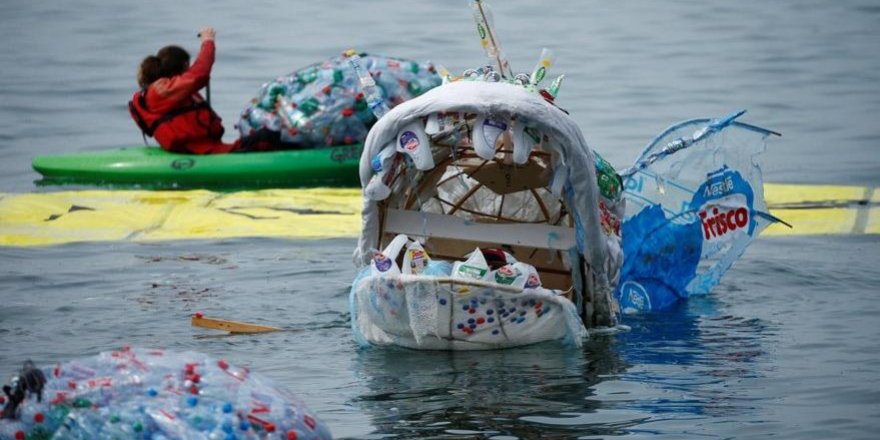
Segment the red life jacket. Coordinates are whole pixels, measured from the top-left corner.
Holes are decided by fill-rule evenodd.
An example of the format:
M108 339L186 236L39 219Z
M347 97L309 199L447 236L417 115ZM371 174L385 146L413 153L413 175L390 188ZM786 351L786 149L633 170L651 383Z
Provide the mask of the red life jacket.
M134 94L129 104L131 116L146 136L154 137L162 148L170 152L197 154L208 154L216 152L228 152L230 148L224 148L221 139L224 132L221 119L199 95L195 94L179 106L165 113L155 113L150 111L146 98L147 90L140 90ZM218 148L213 147L220 144Z

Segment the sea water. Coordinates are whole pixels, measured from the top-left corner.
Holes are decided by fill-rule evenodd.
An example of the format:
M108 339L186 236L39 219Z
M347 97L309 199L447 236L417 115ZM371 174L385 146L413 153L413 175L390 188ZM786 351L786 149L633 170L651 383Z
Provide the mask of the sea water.
M459 353L356 349L348 322L347 295L355 270L349 259L356 240L295 241L260 239L152 243L82 243L40 248L0 248L0 381L4 382L27 358L42 366L127 345L199 350L259 370L294 391L342 438L718 438L874 438L880 426L880 309L875 288L880 277L878 236L759 238L710 296L693 299L668 312L623 318L631 332L595 338L574 352L549 344L500 351ZM770 142L763 169L766 182L879 186L880 170L878 115L880 106L880 7L873 1L739 1L626 2L505 0L493 2L497 31L515 72L530 70L544 46L557 54L548 76L567 75L557 101L579 123L589 144L620 169L628 165L653 135L677 120L749 109L743 119L784 133ZM198 27L211 24L218 29L218 56L212 79L212 102L227 124L227 140L234 139L233 121L263 82L349 49L437 62L456 73L487 63L465 2L359 1L309 2L160 1L135 3L106 1L30 2L14 0L4 4L0 25L0 192L58 191L34 184L33 155L98 150L143 142L126 109L140 59L166 44L181 44L196 55ZM263 335L223 336L190 327L189 316L198 309L206 315L286 327L287 331Z

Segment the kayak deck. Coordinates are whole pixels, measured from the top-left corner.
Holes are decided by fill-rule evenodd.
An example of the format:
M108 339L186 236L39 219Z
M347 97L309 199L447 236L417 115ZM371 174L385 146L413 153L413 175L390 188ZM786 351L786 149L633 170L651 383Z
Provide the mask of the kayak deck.
M32 167L44 177L36 184L43 185L74 184L133 186L145 188L209 188L213 189L236 188L298 187L321 186L359 186L358 168L362 145L358 144L313 149L209 155L190 155L171 153L156 147L128 147L102 151L38 156L33 159Z

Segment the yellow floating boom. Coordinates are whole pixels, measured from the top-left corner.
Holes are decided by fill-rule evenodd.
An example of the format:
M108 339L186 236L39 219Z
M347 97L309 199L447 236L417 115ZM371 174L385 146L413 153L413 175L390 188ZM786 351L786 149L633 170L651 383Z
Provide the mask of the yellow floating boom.
M27 246L50 245L81 241L130 241L139 242L188 239L217 239L241 237L266 237L312 239L357 236L361 229L361 193L359 189L338 189L316 188L221 193L206 191L124 191L106 190L41 193L0 193L0 246ZM880 234L880 194L872 187L811 185L765 184L765 195L771 213L791 224L793 229L777 223L763 232L764 236L838 234Z

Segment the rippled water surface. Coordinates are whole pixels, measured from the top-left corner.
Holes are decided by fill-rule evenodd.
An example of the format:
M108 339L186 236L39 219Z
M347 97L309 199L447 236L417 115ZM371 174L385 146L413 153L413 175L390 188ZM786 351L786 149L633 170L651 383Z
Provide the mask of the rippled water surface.
M449 353L357 349L351 338L347 309L348 284L356 271L349 261L355 240L296 241L256 239L151 243L86 243L40 248L0 248L0 380L9 376L25 358L44 365L129 344L198 350L248 366L281 382L302 397L340 437L359 438L767 438L875 438L880 426L880 325L877 289L880 267L877 236L760 238L709 297L696 298L669 312L625 319L632 332L592 338L581 351L548 344L493 352ZM571 1L542 2L513 0L493 2L498 33L516 71L529 71L544 45L557 53L555 72L567 74L559 101L579 123L588 141L619 168L628 164L653 135L677 120L749 108L744 120L783 132L764 156L765 181L876 186L880 183L880 127L880 6L874 1ZM171 42L197 51L196 28L207 23L218 28L218 58L212 81L212 99L223 119L231 122L264 81L349 48L441 63L455 72L484 63L465 1L192 2L30 1L5 1L0 24L0 192L54 191L58 188L35 186L30 161L35 154L97 150L142 142L125 109L140 58ZM189 316L198 309L208 315L284 326L288 331L256 336L221 336L189 327Z

